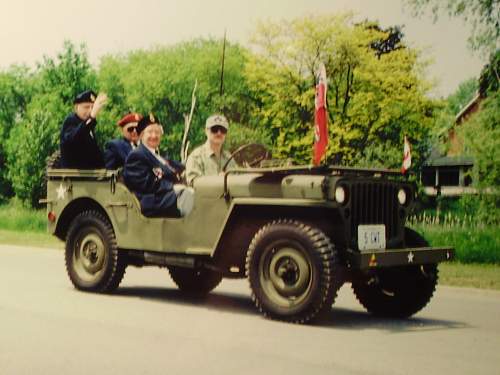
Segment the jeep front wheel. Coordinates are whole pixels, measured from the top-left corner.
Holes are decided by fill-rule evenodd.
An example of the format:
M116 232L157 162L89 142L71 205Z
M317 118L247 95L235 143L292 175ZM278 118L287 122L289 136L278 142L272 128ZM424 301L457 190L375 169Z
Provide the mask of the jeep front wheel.
M80 213L72 222L67 237L65 252L65 258L67 273L74 286L79 290L98 292L110 292L116 289L121 281L125 272L126 265L118 251L113 228L107 219L98 211L91 210Z
M424 264L377 269L354 280L352 286L355 295L362 305L371 313L378 316L397 318L406 318L416 313L426 306L432 297L438 280L437 264ZM422 247L429 246L426 240L413 230L405 228L405 242L407 247Z
M252 298L260 312L271 318L297 323L306 323L316 318L322 313L329 311L334 301L339 284L335 282L336 272L336 253L332 244L327 236L321 231L297 221L283 220L276 220L262 227L255 235L249 247L246 260L246 272L252 292Z

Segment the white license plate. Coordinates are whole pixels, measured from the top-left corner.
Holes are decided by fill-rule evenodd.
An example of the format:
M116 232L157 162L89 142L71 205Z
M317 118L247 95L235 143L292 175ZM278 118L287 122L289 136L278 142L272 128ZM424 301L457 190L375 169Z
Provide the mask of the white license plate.
M382 225L358 225L358 247L360 251L369 250L378 250L386 248L386 236L385 225L381 224Z

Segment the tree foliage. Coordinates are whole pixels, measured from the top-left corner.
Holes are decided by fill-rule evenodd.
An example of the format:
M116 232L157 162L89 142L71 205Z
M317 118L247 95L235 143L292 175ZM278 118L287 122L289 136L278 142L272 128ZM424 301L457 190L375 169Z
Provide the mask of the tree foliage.
M471 78L460 83L456 91L448 96L447 100L448 108L452 115L457 115L475 96L477 92L478 88L478 80L475 78Z
M173 157L178 159L184 126L184 115L189 112L191 105L191 96L195 81L199 81L196 93L197 100L189 137L192 147L205 141L204 126L206 118L212 113L221 112L227 116L231 124L230 136L237 133L240 127L251 127L251 111L254 99L248 95L249 90L242 73L247 58L245 49L236 44L228 43L226 47L224 74L224 96L219 96L221 61L222 41L200 39L146 51L136 51L123 56L108 56L102 60L99 75L99 81L102 89L108 93L110 101L104 123L115 123L117 119L129 110L144 113L155 112L166 129L162 147Z
M494 93L500 90L500 50L498 50L493 54L491 55L488 64L485 65L481 72L479 80L479 90L482 96L486 96L490 93Z
M500 135L500 90L491 95L482 102L480 111L471 120L464 123L461 132L464 143L465 153L474 157L473 178L474 184L479 190L480 194L478 198L479 202L479 208L478 213L483 221L498 224L500 220L499 205L500 207L500 149L499 145Z
M221 67L222 40L200 39L124 54L104 56L96 69L90 65L85 47L66 42L56 58L46 57L32 70L16 66L0 74L0 134L7 140L0 145L0 195L6 195L8 188L23 201L35 205L44 194L42 184L46 157L58 148L60 127L66 115L72 111L72 100L77 93L89 88L108 93L109 101L100 115L96 132L100 145L118 135L116 123L126 112L156 113L166 131L161 148L173 158L178 158L184 127L184 114L189 113L194 82L198 81L197 100L189 136L190 150L205 141L204 122L211 113L218 112L227 116L231 124L227 147L233 149L244 143L263 143L271 147L274 157L292 158L299 163L308 163L312 157L315 73L320 62L325 62L329 80L328 105L330 132L330 144L327 154L327 162L354 165L397 167L401 164L403 136L407 135L413 145L412 157L417 167L427 154L429 134L437 104L425 96L429 85L422 79L423 65L417 52L406 45L400 27L383 28L369 20L355 25L351 13L333 16L309 17L278 23L260 23L253 38L253 49L249 50L235 43L227 42L224 75L224 95L219 94Z
M472 32L469 38L469 44L473 50L481 51L487 56L500 48L500 0L405 0L416 14L423 14L430 8L436 20L441 12L446 12L449 16L462 18L466 22L472 25Z
M0 139L4 140L8 139L11 131L19 121L25 114L27 104L30 102L32 94L32 86L29 72L27 68L23 66L13 66L5 72L0 72ZM4 197L8 197L13 194L12 187L7 175L5 142L3 140L0 144L0 200Z
M91 87L95 87L96 79L95 73L88 60L86 49L81 45L79 49L69 42L65 42L62 52L58 54L56 59L45 57L32 75L33 83L31 95L24 98L27 102L25 110L21 112L17 118L16 125L10 133L6 141L7 155L6 162L9 178L15 195L22 200L34 206L38 205L38 200L44 196L43 185L43 178L45 171L45 159L58 148L60 128L65 117L72 109L72 102L75 94Z
M328 79L328 102L330 143L327 154L328 161L336 163L382 165L389 167L400 166L403 138L406 134L415 145L414 158L418 164L422 159L428 147L425 141L430 128L434 104L424 96L428 87L421 77L422 64L419 60L418 53L404 45L401 40L394 39L391 48L383 48L381 43L396 34L393 28L386 32L373 23L353 24L351 13L333 16L307 17L291 21L259 23L253 41L256 53L250 57L245 73L254 96L259 97L259 104L255 112L255 119L262 126L270 129L279 156L292 158L299 163L309 162L312 154L315 74L320 62L325 63Z

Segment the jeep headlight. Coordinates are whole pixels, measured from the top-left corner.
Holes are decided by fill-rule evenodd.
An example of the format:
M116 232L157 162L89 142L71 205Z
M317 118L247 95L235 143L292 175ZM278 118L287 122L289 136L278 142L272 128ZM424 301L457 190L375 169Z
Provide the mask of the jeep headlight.
M401 205L405 205L407 201L407 196L406 192L402 187L398 192L397 197L400 204Z
M344 187L342 186L337 186L335 190L335 201L341 204L345 202L346 198L346 192Z

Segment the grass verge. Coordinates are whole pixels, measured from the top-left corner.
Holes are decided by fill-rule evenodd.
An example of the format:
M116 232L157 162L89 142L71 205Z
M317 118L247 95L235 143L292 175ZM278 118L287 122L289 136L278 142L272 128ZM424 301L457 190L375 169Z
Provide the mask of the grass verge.
M37 210L26 208L19 202L14 199L6 204L0 205L0 229L12 231L22 232L45 233L47 222L45 210Z
M474 227L451 226L435 225L414 225L413 228L423 235L429 242L433 246L453 246L455 249L455 261L462 263L468 263L493 264L500 265L500 236L497 227L492 226Z
M31 246L36 247L55 248L62 249L64 246L63 242L62 242L55 237L46 233L19 231L0 229L0 244L6 244L22 246Z
M463 287L468 287L486 289L500 290L500 265L490 264L466 264L455 262L448 263L443 263L439 265L439 284L444 285Z

